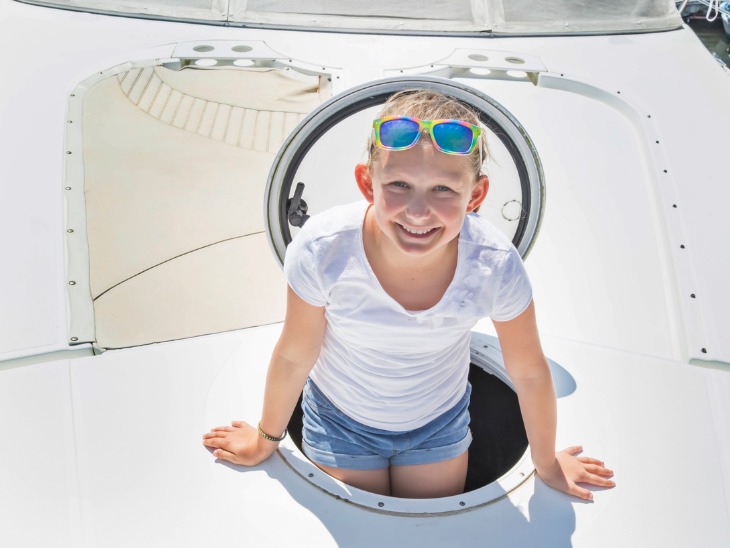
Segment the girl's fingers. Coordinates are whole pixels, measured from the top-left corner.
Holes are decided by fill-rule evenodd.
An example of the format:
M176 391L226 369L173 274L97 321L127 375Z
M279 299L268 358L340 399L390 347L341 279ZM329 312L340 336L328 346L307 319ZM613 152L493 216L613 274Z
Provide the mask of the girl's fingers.
M235 463L238 461L236 455L224 449L219 448L212 452L214 456L219 459L224 460Z
M571 494L579 498L588 501L593 501L593 496L592 492L584 488L577 485L573 485L570 489L570 494Z
M589 473L597 475L606 477L610 477L614 474L612 470L608 469L601 465L587 465L583 468Z
M578 453L582 452L583 449L582 446L571 446L567 448L562 451L571 455L575 455Z
M217 438L223 438L227 436L227 432L225 431L212 431L208 433L205 433L203 436L204 439Z
M223 439L212 437L208 437L204 436L203 440L203 444L208 447L219 447L222 440Z
M604 462L594 458L588 457L577 457L577 459L581 462L585 464L595 464L601 466L605 466Z
M607 478L602 477L598 475L591 474L587 477L581 480L584 483L588 483L592 485L603 487L615 487L615 482Z
M228 432L233 431L236 429L234 427L230 426L221 426L211 429L211 432Z

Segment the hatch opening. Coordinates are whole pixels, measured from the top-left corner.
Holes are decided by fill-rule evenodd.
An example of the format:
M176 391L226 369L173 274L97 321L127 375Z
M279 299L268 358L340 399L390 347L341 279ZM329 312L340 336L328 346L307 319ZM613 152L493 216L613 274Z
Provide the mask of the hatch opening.
M403 499L395 497L385 497L353 488L330 477L307 459L302 452L302 423L301 396L288 426L289 437L280 446L280 453L287 463L301 476L333 496L349 503L376 511L404 515L440 515L463 511L486 505L501 499L525 482L534 472L525 431L516 394L505 372L502 355L496 337L473 333L469 380L472 385L472 393L469 407L473 440L469 450L469 462L464 494L434 499Z

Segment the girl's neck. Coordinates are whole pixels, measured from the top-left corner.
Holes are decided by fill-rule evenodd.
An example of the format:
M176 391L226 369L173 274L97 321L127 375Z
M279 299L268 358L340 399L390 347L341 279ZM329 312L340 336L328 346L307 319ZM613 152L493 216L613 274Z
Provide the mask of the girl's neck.
M363 242L366 256L371 268L384 291L404 308L411 311L418 311L430 309L440 301L453 280L458 259L458 241L455 239L443 248L425 256L411 255L400 250L378 229L377 225L369 209L363 227Z
M363 229L363 237L368 259L372 262L376 262L390 272L398 271L416 274L423 274L447 271L453 272L458 254L458 240L454 239L447 245L425 255L416 255L403 252L387 237L380 230L373 214L371 206L366 213Z

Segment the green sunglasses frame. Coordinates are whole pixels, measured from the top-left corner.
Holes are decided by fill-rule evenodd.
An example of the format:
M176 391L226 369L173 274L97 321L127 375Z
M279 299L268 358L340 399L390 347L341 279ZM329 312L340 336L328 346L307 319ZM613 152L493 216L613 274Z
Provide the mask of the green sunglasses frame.
M391 116L373 120L374 140L376 145L380 148L387 150L397 151L404 150L411 148L417 143L424 131L427 131L435 148L440 151L447 154L464 155L468 155L472 153L477 144L482 131L480 127L468 123L460 120L450 119L422 120L418 118L405 116ZM405 120L414 122L419 125L419 129L413 142L406 146L396 147L388 147L383 144L380 138L380 129L383 124L395 120ZM452 151L445 149L438 143L433 131L434 127L443 124L454 124L469 128L472 132L472 141L467 151L463 152L456 151Z

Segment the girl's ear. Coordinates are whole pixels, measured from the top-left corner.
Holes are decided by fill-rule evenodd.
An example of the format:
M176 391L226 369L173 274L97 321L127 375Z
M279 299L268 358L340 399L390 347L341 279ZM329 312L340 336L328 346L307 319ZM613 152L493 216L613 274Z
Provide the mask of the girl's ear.
M485 175L481 175L473 188L466 212L470 213L477 210L486 197L489 187L489 178Z
M355 176L358 187L366 200L371 204L374 202L374 198L372 180L368 166L365 164L357 164L355 171Z

